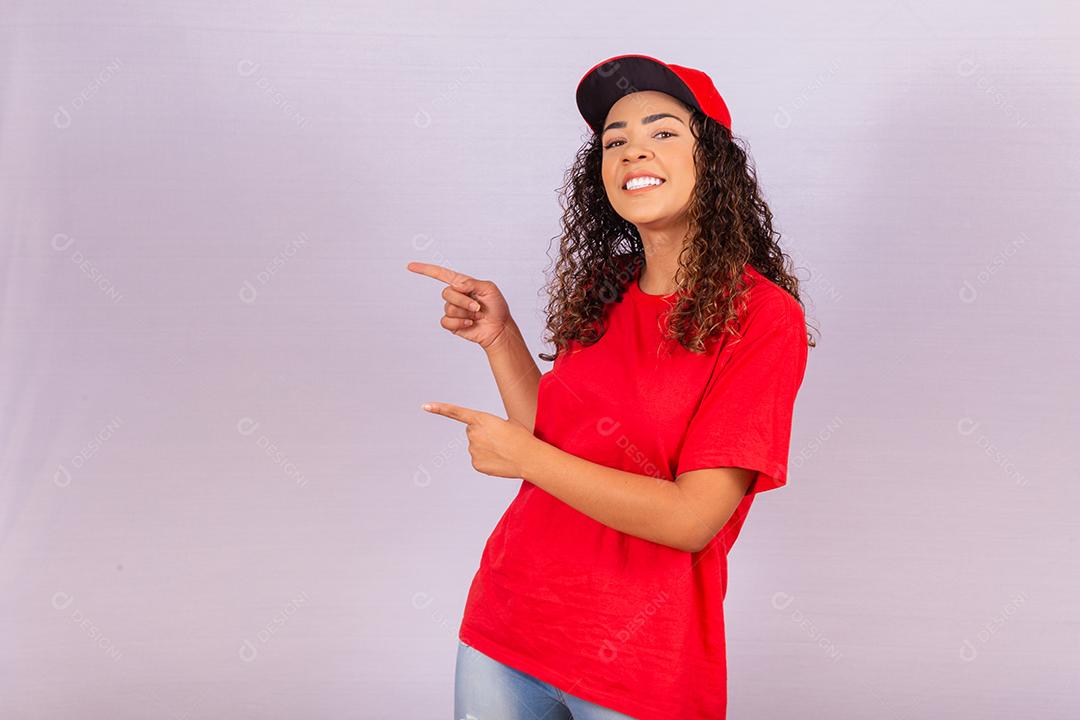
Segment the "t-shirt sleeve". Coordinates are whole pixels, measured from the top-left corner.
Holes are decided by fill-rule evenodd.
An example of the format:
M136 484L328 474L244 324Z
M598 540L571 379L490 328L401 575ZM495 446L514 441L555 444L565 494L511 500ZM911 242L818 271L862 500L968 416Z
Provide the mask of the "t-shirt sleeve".
M724 467L741 467L757 471L746 495L780 487L787 482L787 467L794 403L805 372L808 350L804 315L801 307L788 296L771 296L744 324L741 339L724 349L698 408L692 418L678 456L676 476L697 469Z

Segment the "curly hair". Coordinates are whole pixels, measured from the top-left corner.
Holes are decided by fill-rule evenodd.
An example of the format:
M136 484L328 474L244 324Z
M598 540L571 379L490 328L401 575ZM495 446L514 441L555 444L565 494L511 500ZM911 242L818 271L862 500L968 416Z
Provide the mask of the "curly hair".
M802 307L798 279L790 268L791 260L778 245L780 234L772 229L772 214L758 187L755 170L747 154L725 126L696 109L686 106L691 115L690 127L695 138L694 160L698 178L687 215L689 231L680 255L675 279L680 297L668 312L668 326L664 340L674 340L691 353L706 353L708 343L728 332L735 336L748 289L742 278L744 264L748 264L794 297ZM601 173L603 147L600 133L594 133L579 150L559 194L563 212L559 254L554 277L546 287L548 298L544 343L555 343L555 354L538 353L539 358L550 362L573 341L588 347L604 334L605 307L620 301L629 281L644 265L644 246L636 226L618 215L608 200ZM808 346L816 346L812 336L808 336Z

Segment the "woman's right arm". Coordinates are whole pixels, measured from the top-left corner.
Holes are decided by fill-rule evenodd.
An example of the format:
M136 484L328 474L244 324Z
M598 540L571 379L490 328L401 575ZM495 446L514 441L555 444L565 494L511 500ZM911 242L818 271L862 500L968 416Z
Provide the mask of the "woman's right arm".
M484 348L508 417L520 423L533 433L537 406L539 380L542 373L533 359L522 334L511 317L497 337Z

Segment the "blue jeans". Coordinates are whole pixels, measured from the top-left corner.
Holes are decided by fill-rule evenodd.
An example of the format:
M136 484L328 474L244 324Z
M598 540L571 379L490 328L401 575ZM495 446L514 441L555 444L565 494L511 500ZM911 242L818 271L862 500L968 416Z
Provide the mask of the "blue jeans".
M632 717L576 697L530 675L503 664L458 640L455 673L454 720L633 720Z

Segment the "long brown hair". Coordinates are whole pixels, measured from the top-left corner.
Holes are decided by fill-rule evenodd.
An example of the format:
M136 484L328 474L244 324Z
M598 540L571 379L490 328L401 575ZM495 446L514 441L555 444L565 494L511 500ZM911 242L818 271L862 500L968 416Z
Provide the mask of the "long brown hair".
M790 259L778 245L780 234L772 229L772 214L758 187L755 170L747 153L724 125L695 109L687 106L696 143L694 154L698 177L688 212L689 236L681 251L675 279L680 296L669 312L666 339L674 340L691 353L705 353L707 343L726 332L735 334L737 321L745 307L746 284L741 280L745 263L788 292L803 307ZM554 277L547 286L548 300L544 343L555 343L555 354L538 353L541 360L550 361L573 340L587 347L603 336L604 309L611 303L620 300L630 278L634 277L644 262L644 246L636 227L617 214L608 200L601 173L603 147L600 133L594 133L579 150L559 194L563 211L560 250ZM808 336L808 345L816 346L812 336Z

